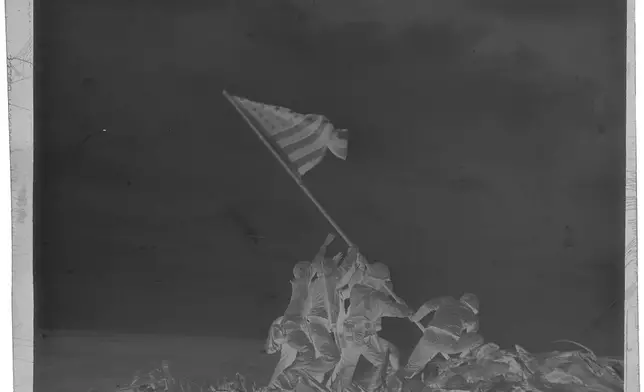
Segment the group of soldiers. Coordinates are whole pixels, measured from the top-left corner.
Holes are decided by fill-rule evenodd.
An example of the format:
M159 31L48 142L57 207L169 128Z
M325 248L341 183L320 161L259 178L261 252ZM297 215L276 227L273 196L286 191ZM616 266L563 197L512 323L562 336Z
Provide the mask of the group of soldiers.
M478 298L466 292L461 298L443 297L426 302L416 313L394 293L388 267L381 262L369 263L356 247L350 247L345 256L341 253L332 258L326 258L327 248L335 237L330 234L313 260L298 262L293 269L292 292L290 302L283 316L278 317L271 325L265 347L266 354L280 353L281 357L267 388L269 392L293 391L301 383L319 392L353 392L360 391L371 392L386 389L398 389L405 381L418 375L434 357L440 354L447 360L452 353L464 356L484 342L478 333ZM391 343L378 335L383 317L408 318L423 330L423 335L413 351L406 365L401 369L399 350ZM355 372L361 355L371 364L370 369L358 377ZM420 322L433 311L435 317L425 326Z

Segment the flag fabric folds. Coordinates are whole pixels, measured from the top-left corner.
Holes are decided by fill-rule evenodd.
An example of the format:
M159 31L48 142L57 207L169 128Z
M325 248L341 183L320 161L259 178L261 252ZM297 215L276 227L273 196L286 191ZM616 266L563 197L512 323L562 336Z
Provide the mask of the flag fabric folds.
M325 116L316 114L299 114L287 108L255 102L241 97L230 96L232 101L251 122L255 125L257 130L287 159L299 175L303 175L321 162L326 154L327 150L339 158L345 160L348 152L348 131L344 129L336 129Z

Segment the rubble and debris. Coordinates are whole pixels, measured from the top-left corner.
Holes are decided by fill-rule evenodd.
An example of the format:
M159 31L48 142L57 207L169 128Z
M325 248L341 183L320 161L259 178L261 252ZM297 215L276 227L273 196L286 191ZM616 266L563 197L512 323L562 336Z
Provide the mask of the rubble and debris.
M163 361L160 367L144 374L138 372L134 375L133 380L128 386L118 388L115 392L264 392L266 388L258 388L254 382L248 390L246 378L238 372L233 380L229 380L225 378L213 384L200 384L188 379L176 378L170 373L169 368L168 361Z
M624 392L623 368L624 361L616 358L608 357L597 357L581 351L555 352L533 354L518 346L513 350L504 350L494 343L487 343L476 350L467 357L433 361L433 375L420 380L416 379L405 381L403 385L398 384L385 386L384 391L437 392L458 391L481 392L585 392ZM131 385L116 390L120 392L265 392L266 388L258 387L254 384L249 388L245 377L238 373L233 380L224 379L216 383L203 385L173 377L169 371L167 364L142 376L137 375ZM360 385L353 385L347 390L354 391L365 391Z
M445 361L434 378L425 381L425 386L432 390L453 390L458 383L458 390L482 392L493 391L526 391L577 392L585 391L596 392L616 392L624 390L623 376L619 369L623 368L623 361L611 358L598 358L594 354L582 351L554 352L533 354L517 345L514 350L501 350L497 344L489 343L482 346L467 358Z

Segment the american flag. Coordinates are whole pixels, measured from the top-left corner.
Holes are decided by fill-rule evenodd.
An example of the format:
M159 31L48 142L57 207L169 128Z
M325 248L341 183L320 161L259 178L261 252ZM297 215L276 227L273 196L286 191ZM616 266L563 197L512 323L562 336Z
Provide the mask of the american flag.
M348 138L348 131L344 129L336 129L325 116L316 114L299 114L287 108L255 102L238 96L229 96L232 102L255 127L278 151L282 156L287 158L299 175L303 175L321 162L328 150L340 159L345 160L347 156Z

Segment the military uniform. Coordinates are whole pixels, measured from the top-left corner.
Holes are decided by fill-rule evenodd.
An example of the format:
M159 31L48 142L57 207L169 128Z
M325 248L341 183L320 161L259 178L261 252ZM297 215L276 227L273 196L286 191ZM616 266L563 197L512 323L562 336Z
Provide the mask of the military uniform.
M310 365L310 371L315 373L317 381L322 381L327 373L334 368L340 359L340 351L335 339L333 327L337 319L339 304L338 294L335 288L341 272L336 265L336 260L324 258L326 249L324 245L312 264L313 275L308 288L308 298L306 302L304 314L308 329L308 334L315 348L317 358Z
M283 316L277 319L271 327L269 337L273 342L273 352L279 347L281 358L276 368L269 384L269 390L293 390L299 381L307 382L309 378L314 378L318 375L314 371L310 371L311 364L314 363L316 355L314 346L308 335L308 324L304 315L308 296L309 284L312 275L311 262L298 262L293 269L294 278L291 282L292 292L289 304Z
M434 317L429 323L411 355L405 368L405 373L408 378L412 377L422 370L438 353L446 357L452 354L458 354L465 355L483 343L483 338L477 334L478 328L478 300L474 294L464 294L459 301L452 297L442 297L426 302L410 320L418 323L431 312L435 312Z
M388 353L396 349L390 350L391 344L377 335L381 328L381 317L395 317L402 318L411 316L411 312L407 306L394 301L381 290L359 283L354 285L350 292L350 306L348 314L342 323L341 338L344 344L340 360L332 377L334 389L340 392L352 384L354 374L360 356L364 356L373 366L369 376L363 381L369 385L369 390L375 389L382 385L383 369L387 364Z
M268 385L268 391L292 391L302 379L305 381L310 377L305 370L307 364L314 360L315 356L315 352L313 346L299 326L291 321L282 317L274 321L270 328L268 337L265 346L265 351L270 354L280 351L280 358L271 378Z

